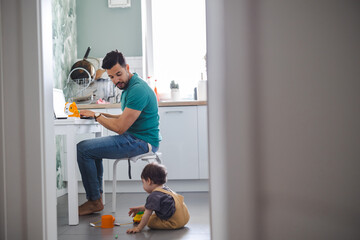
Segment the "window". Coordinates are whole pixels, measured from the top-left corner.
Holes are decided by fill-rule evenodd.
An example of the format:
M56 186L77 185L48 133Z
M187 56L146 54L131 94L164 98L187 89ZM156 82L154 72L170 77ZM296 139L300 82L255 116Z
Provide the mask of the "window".
M157 80L156 86L161 97L165 98L169 97L171 79L180 84L180 89L181 97L185 99L192 99L194 94L194 88L198 86L198 81L202 79L206 79L206 33L205 0L146 0L142 3L147 6L143 10L143 21L146 20L143 24L145 31L143 35L145 54L145 70L146 76L151 76L153 80Z

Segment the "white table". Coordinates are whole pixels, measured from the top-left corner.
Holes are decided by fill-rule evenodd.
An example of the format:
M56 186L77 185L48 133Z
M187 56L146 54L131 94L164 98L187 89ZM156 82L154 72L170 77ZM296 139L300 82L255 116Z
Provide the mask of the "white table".
M77 159L76 140L76 135L80 134L91 133L95 133L95 137L100 137L102 134L102 129L101 125L93 120L75 118L73 119L58 119L54 120L54 129L55 135L66 135L66 147L67 151L66 156L67 162L66 167L68 182L67 180L68 196L68 203L69 225L79 225L78 206L78 187L76 169L78 169ZM104 198L106 194L103 194L103 201L105 202Z

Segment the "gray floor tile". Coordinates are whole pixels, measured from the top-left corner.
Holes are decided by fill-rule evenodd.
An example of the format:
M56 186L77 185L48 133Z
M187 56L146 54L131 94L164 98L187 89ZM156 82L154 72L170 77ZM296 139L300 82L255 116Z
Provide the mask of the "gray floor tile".
M176 230L152 230L146 227L141 233L131 234L127 234L126 230L132 227L132 225L117 226L111 229L94 228L89 225L90 222L95 222L101 220L102 215L110 214L115 216L116 222L123 223L131 222L132 218L127 215L130 207L136 206L144 204L147 194L145 193L129 193L125 194L117 194L117 206L116 213L112 213L111 194L106 194L106 205L102 212L86 216L80 217L78 226L68 226L68 216L67 195L58 198L57 210L58 218L58 240L107 239L115 239L116 234L120 240L135 239L150 239L154 240L183 239L210 240L209 203L209 193L181 193L184 197L190 213L190 221L184 228ZM79 194L79 203L86 202L85 194Z

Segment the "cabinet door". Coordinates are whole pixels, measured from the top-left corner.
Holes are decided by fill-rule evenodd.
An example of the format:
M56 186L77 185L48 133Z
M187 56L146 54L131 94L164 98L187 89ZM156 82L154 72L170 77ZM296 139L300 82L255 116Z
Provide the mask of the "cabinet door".
M208 131L207 110L207 106L198 106L197 111L198 109L198 130L199 142L198 147L199 145L199 173L200 179L207 179L209 175L208 172L209 171L208 166L209 165L208 161Z
M163 154L161 158L168 171L168 179L199 179L198 144L197 119L197 106L191 106L189 107L159 107L160 119L160 131L162 138L159 151Z

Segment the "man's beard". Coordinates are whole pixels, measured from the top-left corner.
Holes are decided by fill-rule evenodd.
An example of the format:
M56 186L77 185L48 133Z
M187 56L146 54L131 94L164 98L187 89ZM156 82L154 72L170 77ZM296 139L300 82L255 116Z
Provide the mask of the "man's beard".
M127 88L129 84L129 81L127 81L127 82L123 84L120 82L118 82L115 86L119 88L121 90L123 90ZM121 85L123 86L118 86Z
M129 74L127 74L128 76L128 81L126 83L122 82L119 81L115 86L119 88L120 90L124 90L128 87L130 79L129 76Z

